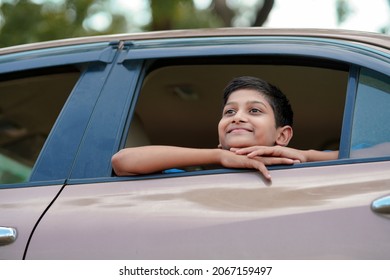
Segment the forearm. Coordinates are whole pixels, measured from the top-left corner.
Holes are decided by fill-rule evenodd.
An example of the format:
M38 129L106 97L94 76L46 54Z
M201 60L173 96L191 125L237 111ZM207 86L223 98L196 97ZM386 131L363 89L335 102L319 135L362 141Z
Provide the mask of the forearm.
M120 176L129 175L146 174L161 171L172 168L176 168L199 165L216 164L220 164L220 149L198 149L167 146L146 146L144 147L128 148L120 151L112 157L112 165L115 173Z
M311 150L307 150L302 152L304 153L307 162L319 161L334 160L338 158L338 151L325 151Z

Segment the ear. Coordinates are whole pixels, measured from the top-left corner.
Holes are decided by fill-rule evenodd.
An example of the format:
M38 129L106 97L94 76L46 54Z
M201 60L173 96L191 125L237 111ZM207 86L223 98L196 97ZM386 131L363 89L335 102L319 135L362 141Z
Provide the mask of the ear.
M278 135L276 139L276 144L282 146L287 146L293 135L293 130L291 126L285 125L287 126L285 126L278 128Z

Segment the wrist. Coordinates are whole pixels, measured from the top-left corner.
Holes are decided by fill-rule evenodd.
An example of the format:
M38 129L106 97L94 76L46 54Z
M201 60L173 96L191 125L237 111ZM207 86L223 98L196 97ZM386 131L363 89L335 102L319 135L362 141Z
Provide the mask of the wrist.
M314 154L316 151L312 149L308 149L310 150L305 150L304 153L304 157L306 162L309 162L314 161L315 156Z
M213 160L214 164L221 165L223 165L223 154L225 151L225 150L217 148L218 149L213 149Z
M304 156L305 156L307 162L320 161L332 160L337 159L338 155L338 152L336 151L324 151L312 150L308 150L304 152Z

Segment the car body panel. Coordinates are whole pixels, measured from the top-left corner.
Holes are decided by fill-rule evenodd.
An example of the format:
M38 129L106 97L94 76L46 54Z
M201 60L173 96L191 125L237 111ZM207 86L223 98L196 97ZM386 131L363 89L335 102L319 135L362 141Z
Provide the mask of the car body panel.
M390 162L311 167L272 171L272 183L267 183L257 172L247 172L171 178L135 180L94 184L92 183L68 185L41 222L31 241L27 258L36 259L56 258L61 259L98 259L102 258L137 259L332 259L388 259L390 255L390 224L388 219L371 211L372 201L390 192L390 174L385 170L390 168ZM47 243L52 227L57 228L58 242Z
M30 237L37 222L47 208L54 199L61 189L63 185L51 185L47 186L39 186L24 188L0 188L0 226L5 227L10 227L16 229L16 239L13 243L6 245L0 247L0 259L22 259Z

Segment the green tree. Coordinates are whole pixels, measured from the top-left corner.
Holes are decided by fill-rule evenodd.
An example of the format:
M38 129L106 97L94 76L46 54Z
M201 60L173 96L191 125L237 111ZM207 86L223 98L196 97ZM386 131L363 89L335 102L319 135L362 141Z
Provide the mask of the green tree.
M132 16L119 11L113 12L112 1L106 0L0 0L0 47L50 40L83 36L129 32L136 29L141 30L160 30L213 27L224 27L236 25L253 26L260 26L264 23L274 4L274 0L258 0L254 6L245 6L245 2L237 1L230 1L231 5L227 5L227 0L212 0L210 6L205 9L196 9L193 0L145 0L150 5L151 21L144 26L134 26Z
M193 0L171 0L167 1L155 0L150 0L152 19L150 25L146 27L150 30L158 30L181 29L191 28L214 27L226 27L238 25L251 26L262 26L266 20L274 5L274 0L257 0L255 4L245 5L245 1L231 1L229 6L227 0L212 0L210 5L207 9L201 10L196 10ZM240 18L244 18L245 20L240 23Z
M9 0L1 5L0 10L0 47L26 43L91 35L95 35L122 32L127 32L127 23L124 15L109 13L109 2L102 0L87 0L79 1L75 0L53 1L45 1L40 4L36 2L25 0ZM99 16L106 19L109 23L106 29L102 31L95 28L88 22Z
M337 20L338 25L339 25L345 21L352 13L352 10L349 4L348 0L337 0L336 4Z

